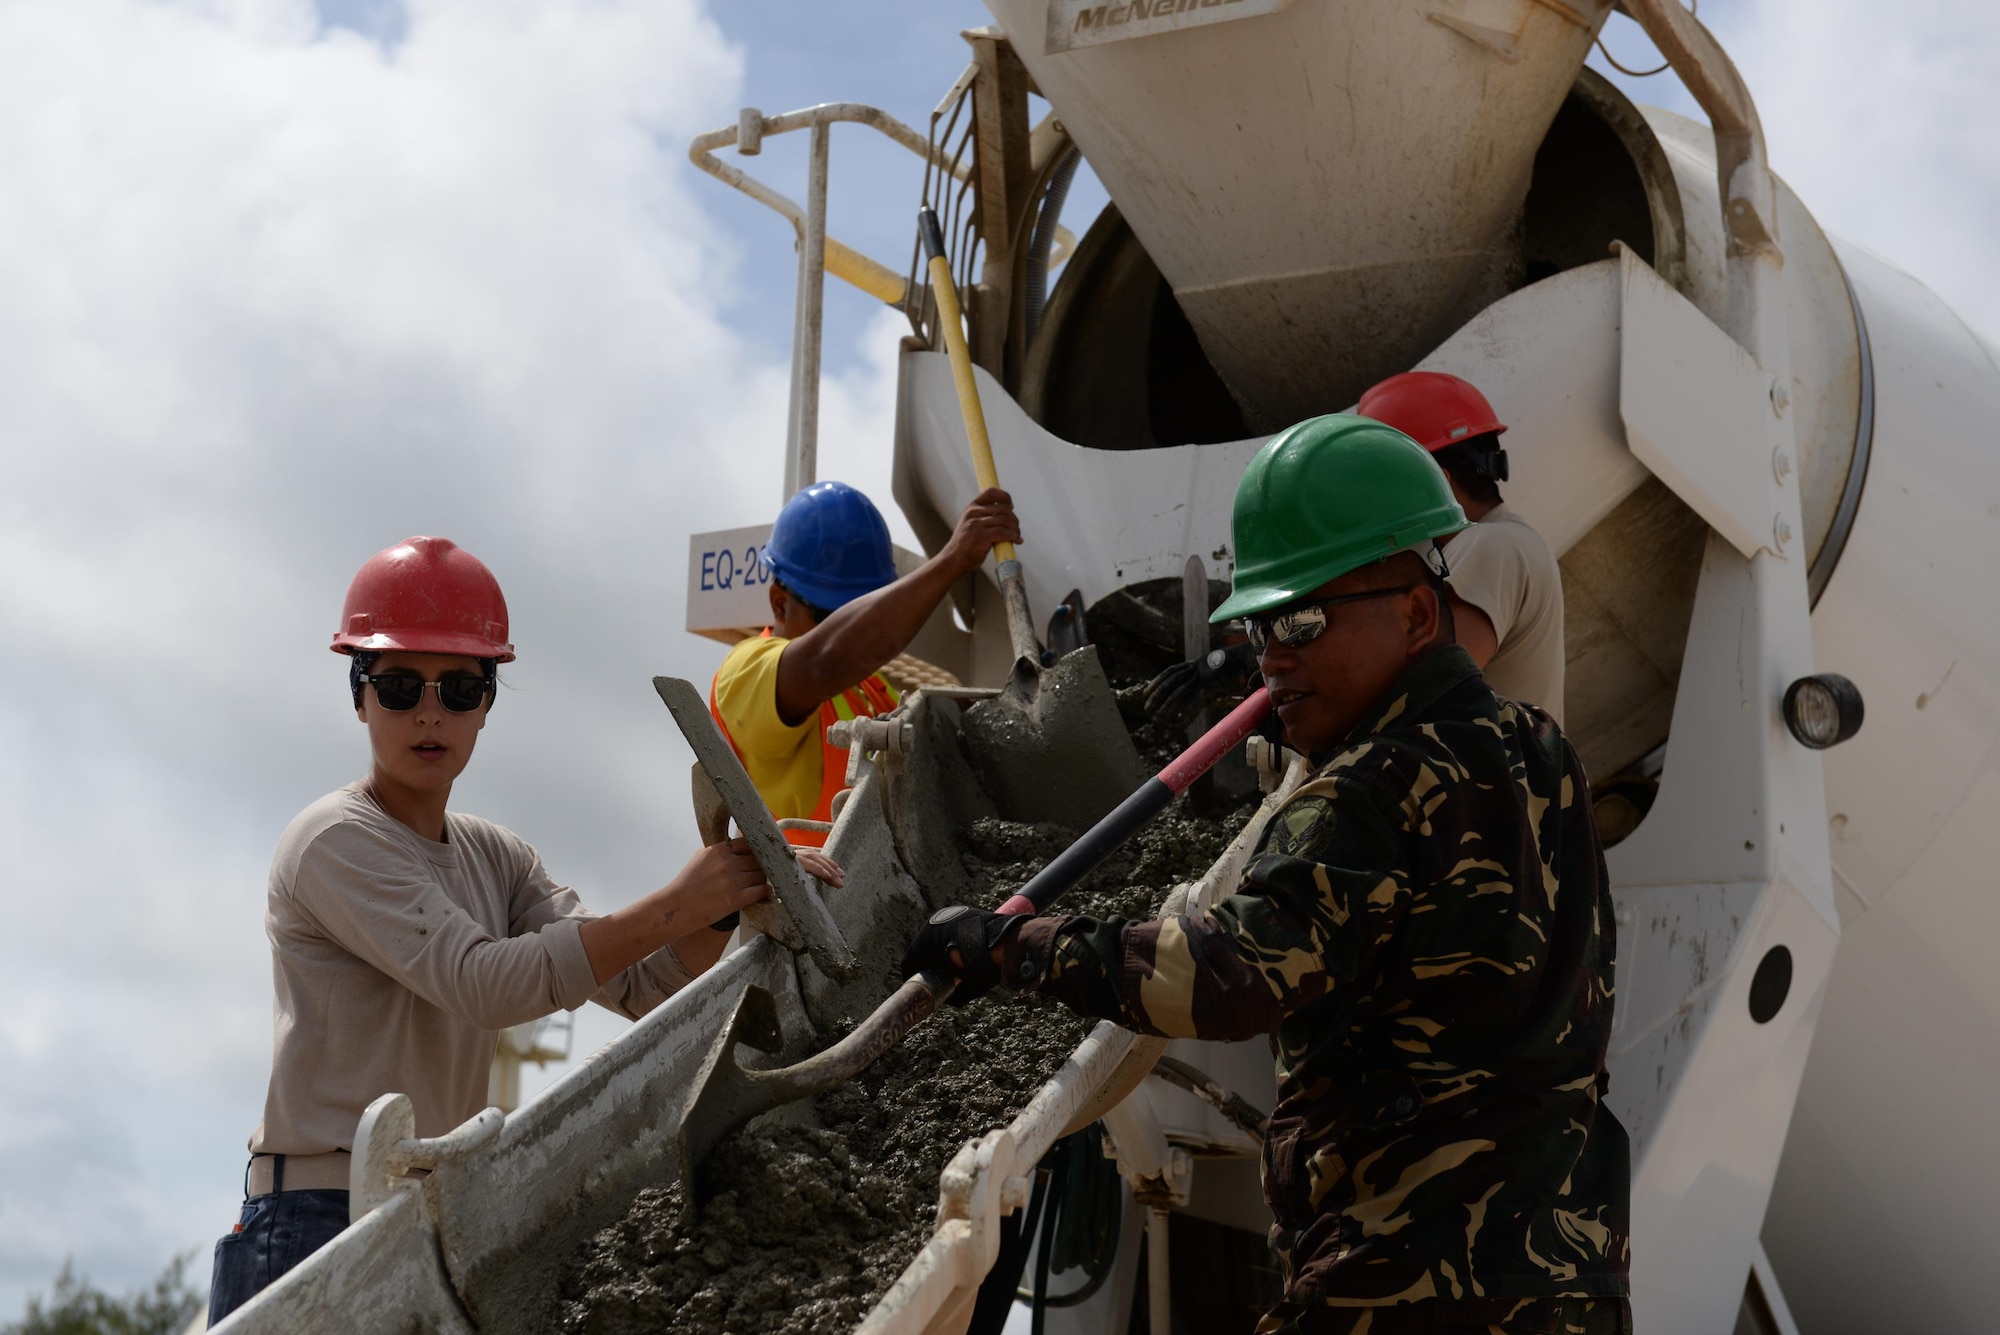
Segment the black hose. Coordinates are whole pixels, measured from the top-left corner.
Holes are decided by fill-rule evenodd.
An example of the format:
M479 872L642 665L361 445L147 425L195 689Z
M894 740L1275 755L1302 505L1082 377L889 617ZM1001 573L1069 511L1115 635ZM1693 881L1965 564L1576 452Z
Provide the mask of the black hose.
M1068 1180L1068 1156L1061 1156L1053 1172L1041 1183L1043 1202L1047 1207L1042 1217L1040 1234L1036 1241L1036 1262L1030 1295L1031 1309L1030 1335L1043 1335L1051 1270L1048 1258L1053 1246L1058 1209L1048 1202L1063 1196Z
M1095 1295L1114 1269L1120 1243L1124 1198L1117 1165L1103 1154L1102 1124L1094 1123L1057 1144L1043 1162L1051 1171L1038 1191L1046 1193L1035 1256L1033 1287L1020 1290L1017 1296L1033 1304L1032 1332L1041 1335L1047 1309L1079 1305ZM1051 1277L1079 1267L1085 1272L1082 1284L1066 1293L1050 1294Z
M1038 1220L1048 1198L1046 1184L1051 1175L1045 1167L1036 1173L1036 1186L1027 1211L1001 1218L1001 1245L996 1260L976 1294L973 1314L967 1326L967 1335L1000 1335L1015 1302L1016 1294L1035 1237Z
M1031 343L1041 322L1047 298L1049 260L1052 252L1064 203L1081 157L1080 151L1072 144L1051 173L1033 231L1026 263L1025 288L1025 340Z

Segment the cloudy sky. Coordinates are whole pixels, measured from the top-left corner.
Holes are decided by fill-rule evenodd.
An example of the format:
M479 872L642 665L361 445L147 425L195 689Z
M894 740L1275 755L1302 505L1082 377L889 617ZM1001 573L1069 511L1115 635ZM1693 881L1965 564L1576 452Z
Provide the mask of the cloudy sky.
M787 227L687 165L686 142L751 103L771 112L838 98L876 103L918 125L965 58L956 30L987 20L972 0L726 0L0 0L0 829L11 913L0 933L0 1322L69 1257L113 1287L141 1283L174 1251L206 1247L230 1222L269 1059L269 979L260 913L274 838L306 802L362 773L366 751L326 643L349 575L368 554L413 532L446 533L486 559L506 586L521 657L456 803L518 829L595 907L613 907L665 880L693 848L684 750L647 682L658 671L706 679L721 650L679 632L688 533L765 520L778 503L792 269ZM1984 330L2000 330L2000 266L1988 237L2000 190L1992 69L2000 64L2000 10L1968 0L1711 0L1707 13L1759 95L1776 163L1828 228L1911 269ZM895 322L831 283L822 471L886 495ZM835 231L900 266L917 186L910 159L854 136L835 139ZM758 170L796 189L802 156L775 143ZM1627 23L1615 19L1607 40L1628 64L1651 59ZM1686 105L1665 76L1630 86L1639 99ZM582 1042L601 1042L619 1022L584 1013ZM1102 195L1086 186L1071 198L1076 229Z

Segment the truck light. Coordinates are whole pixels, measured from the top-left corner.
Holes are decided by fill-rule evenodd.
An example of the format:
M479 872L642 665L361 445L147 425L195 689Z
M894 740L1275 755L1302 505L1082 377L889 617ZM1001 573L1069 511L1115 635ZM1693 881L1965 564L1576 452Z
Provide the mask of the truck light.
M1820 673L1797 680L1787 689L1783 701L1783 712L1787 728L1801 744L1814 750L1823 750L1850 739L1860 730L1864 719L1863 700L1858 688L1850 679L1834 673Z

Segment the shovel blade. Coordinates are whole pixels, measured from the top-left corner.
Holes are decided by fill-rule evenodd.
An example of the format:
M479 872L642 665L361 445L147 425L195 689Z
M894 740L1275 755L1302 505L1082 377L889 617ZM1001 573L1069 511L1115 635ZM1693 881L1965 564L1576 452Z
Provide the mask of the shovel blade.
M1083 647L1039 672L1023 660L1000 695L976 704L965 715L962 726L984 787L1003 817L1021 821L1058 823L1078 829L1088 828L1122 802L1146 777L1093 645Z
M828 1049L793 1065L774 1069L745 1069L737 1060L737 1045L746 1042L765 1052L778 1052L782 1042L775 1003L769 992L755 985L747 987L730 1019L719 1032L683 1104L676 1134L687 1210L697 1212L710 1194L703 1168L709 1155L724 1136L762 1113L826 1091L856 1075L901 1041L910 1029L932 1013L953 989L951 979L920 974L907 980L845 1037Z
M685 1196L691 1208L704 1198L701 1167L716 1143L727 1133L777 1102L759 1105L759 1098L769 1096L772 1087L754 1085L736 1057L739 1042L762 1051L777 1052L783 1041L775 1002L768 990L754 985L746 987L729 1019L718 1032L681 1106L676 1132Z

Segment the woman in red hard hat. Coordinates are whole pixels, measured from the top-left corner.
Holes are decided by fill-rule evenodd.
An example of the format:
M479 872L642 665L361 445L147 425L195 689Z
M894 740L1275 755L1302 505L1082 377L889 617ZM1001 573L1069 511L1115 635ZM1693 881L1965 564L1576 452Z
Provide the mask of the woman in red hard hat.
M514 659L503 594L485 564L444 538L416 536L369 559L349 588L333 650L349 656L351 699L370 736L369 775L314 802L282 834L271 871L266 923L274 957L275 1041L266 1105L254 1135L242 1220L216 1245L209 1322L216 1323L335 1236L348 1223L349 1152L361 1113L376 1097L394 1090L412 1098L418 1136L441 1136L482 1109L499 1030L592 1000L636 1019L716 961L730 933L714 924L770 893L744 840L716 844L697 853L671 882L624 908L599 918L547 872L533 847L501 826L446 808L453 783L465 769L494 702L498 664ZM822 854L801 852L800 861L836 886L842 875Z

